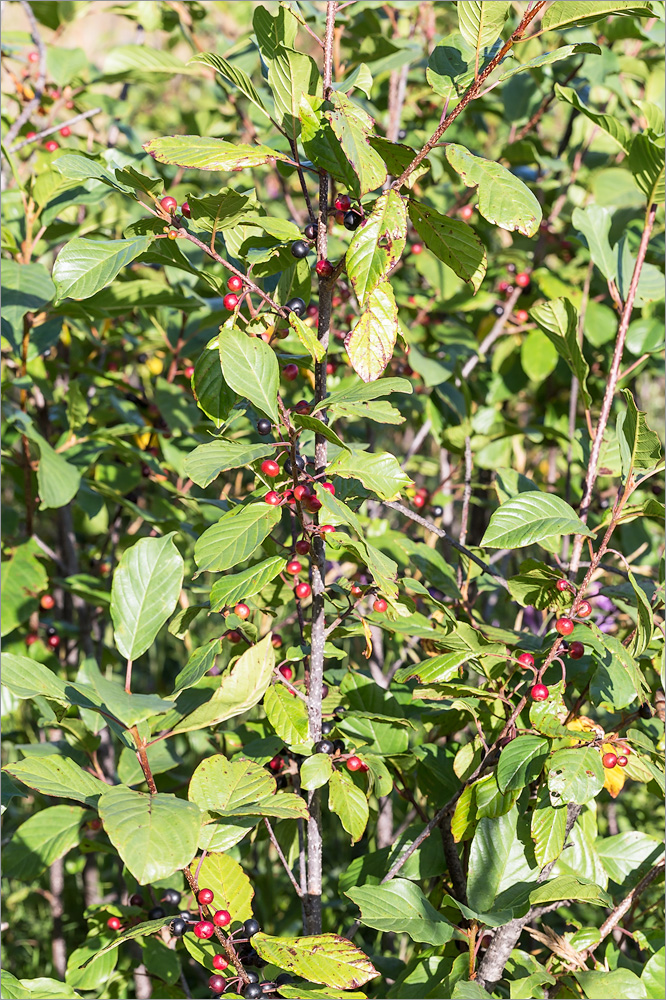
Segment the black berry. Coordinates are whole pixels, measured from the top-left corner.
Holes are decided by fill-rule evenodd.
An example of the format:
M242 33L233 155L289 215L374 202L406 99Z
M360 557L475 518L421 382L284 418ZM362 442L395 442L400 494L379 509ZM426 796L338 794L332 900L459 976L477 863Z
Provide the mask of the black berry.
M275 981L276 985L285 985L293 983L294 981L293 977L286 973L281 973L283 974L278 975Z
M300 259L306 257L310 249L307 243L302 240L297 240L292 243L291 248L291 252L294 257Z
M170 888L165 891L163 898L163 902L167 903L168 905L175 906L179 905L181 898L181 893L177 890Z
M433 517L441 517L443 514L443 508L440 506L433 506L435 507L431 508L431 513Z
M503 315L504 311L504 307L500 304L496 304L492 309L493 314L498 317Z
M639 714L642 718L647 720L652 718L652 710L650 705L646 702L641 705L639 709Z
M247 937L251 937L255 934L260 930L260 926L257 920L252 917L244 922L244 930Z
M218 974L210 976L208 983L209 987L213 993L220 994L225 990L227 983L226 978Z
M143 897L139 894L133 894L129 899L129 905L140 907L144 906L144 901Z
M307 239L312 241L316 239L318 230L318 223L310 223L304 227L304 234Z
M249 983L243 990L243 997L247 1000L256 1000L258 998L263 996L263 988L257 983Z
M289 300L286 304L285 308L290 312L294 312L297 317L301 317L305 311L305 304L304 300L298 297L296 297Z
M398 141L402 141L406 138L407 134L406 130L401 128L398 132L397 137Z
M334 743L330 740L325 739L317 742L314 746L314 752L317 753L332 754L335 748Z
M182 937L186 931L188 926L187 922L179 917L172 921L171 925L171 931L174 936L178 937Z
M251 970L247 970L246 974L250 983L259 983L259 975L255 972ZM245 961L249 961L247 956L255 952L248 952Z
M344 227L348 230L352 231L356 230L362 221L362 217L359 213L352 211L348 211L344 217Z
M142 353L137 356L137 361L142 364L146 363L148 359L148 355L146 353Z
M327 735L331 733L333 728L333 722L327 721L322 723L321 731L323 735Z
M333 743L334 750L338 750L343 753L345 749L345 745L343 741L337 738Z
M257 429L259 434L263 436L267 436L271 432L272 426L271 421L265 418L260 418L257 423Z
M50 626L46 629L46 633L48 637L54 636L57 634L57 630L54 626Z
M328 696L329 690L328 685L324 684L322 686L322 699L324 699Z
M305 468L305 460L299 455L297 455L295 460L296 468L302 472ZM284 464L284 471L290 476L292 472L292 464L290 459L287 459Z
M178 915L180 919L184 920L186 922L190 922L192 919L191 913L188 911L181 911Z
M161 919L166 915L164 910L161 906L156 906L148 911L148 917L150 920Z

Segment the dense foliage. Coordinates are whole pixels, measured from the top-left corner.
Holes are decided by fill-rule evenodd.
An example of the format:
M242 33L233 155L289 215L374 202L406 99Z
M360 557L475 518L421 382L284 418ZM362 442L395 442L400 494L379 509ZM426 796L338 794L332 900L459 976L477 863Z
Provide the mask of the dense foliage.
M3 391L3 997L368 997L663 998L663 467L658 425L663 424L664 14L661 2L119 2L6 3L3 39L2 387Z

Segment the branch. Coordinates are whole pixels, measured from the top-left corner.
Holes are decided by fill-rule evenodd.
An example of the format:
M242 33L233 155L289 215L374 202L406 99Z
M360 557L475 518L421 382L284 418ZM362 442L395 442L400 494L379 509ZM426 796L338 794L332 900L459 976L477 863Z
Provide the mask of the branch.
M59 123L36 133L33 137L25 139L15 144L7 151L12 154L26 146L40 142L43 138L60 131L63 127L72 125L92 117L102 111L101 107L97 107L72 117L64 122Z
M7 132L4 139L5 146L9 147L16 137L23 126L30 118L34 110L40 105L46 78L46 49L39 32L38 24L28 0L19 0L20 4L30 23L31 38L37 49L39 58L38 74L34 90L34 96L25 106Z
M299 898L302 898L302 891L295 878L292 871L289 866L282 850L276 838L271 825L268 819L264 816L264 822L271 841L286 872Z
M614 929L635 901L664 870L665 861L663 857L612 911L601 926L599 940L586 950L583 957L587 959L599 945Z
M486 354L492 345L501 335L509 318L513 311L514 307L523 291L521 287L516 287L509 297L506 301L502 315L498 318L487 335L479 346L477 354L468 359L463 366L461 373L461 380L466 380L477 365Z
M249 978L237 953L232 938L224 934L221 928L215 926L215 934L218 940L225 950L230 960L243 983L248 984ZM196 898L199 892L198 875L193 874L189 866L183 868L183 872L192 892ZM210 920L211 916L210 911L208 906L199 904L207 919Z

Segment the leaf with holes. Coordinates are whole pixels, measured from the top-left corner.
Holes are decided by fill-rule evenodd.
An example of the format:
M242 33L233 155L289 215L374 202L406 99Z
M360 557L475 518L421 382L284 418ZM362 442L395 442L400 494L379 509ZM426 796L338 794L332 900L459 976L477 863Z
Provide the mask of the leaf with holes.
M488 221L508 231L517 231L528 237L534 236L538 232L542 217L542 209L535 196L523 182L498 162L478 157L462 146L455 144L446 145L445 153L450 164L468 187L478 187L478 208L481 215Z
M251 337L234 327L224 326L219 333L219 348L223 377L228 385L243 398L247 399L263 414L269 417L276 425L279 421L277 402L279 383L279 366L274 350L259 337Z
M452 219L421 203L409 201L409 217L425 246L461 278L472 286L474 292L478 291L486 273L487 265L486 250L481 240L471 227L461 220Z
M370 216L355 232L346 255L346 264L347 272L362 307L363 307L371 291L384 281L390 271L399 261L405 246L407 221L404 201L395 191L389 191L377 200Z
M185 135L174 135L150 140L143 145L144 150L158 162L193 169L212 171L230 171L267 164L274 160L283 161L289 160L288 156L264 145L245 145L205 136Z
M364 985L379 974L365 954L355 944L343 937L331 933L307 937L272 937L260 932L252 937L252 945L260 956L267 962L312 982L325 983L338 990L351 990Z
M364 382L374 381L380 377L392 357L398 331L398 321L397 308L392 287L388 282L384 282L374 288L366 300L364 310L355 325L347 335L344 341L351 365Z
M358 178L358 191L361 196L380 187L386 179L387 173L383 159L372 147L369 142L374 122L370 116L344 93L333 91L329 97L333 107L326 115L333 131L339 142L343 152Z
M252 903L254 892L250 880L239 863L225 853L213 853L205 855L197 876L198 861L194 860L190 866L191 873L197 877L199 887L211 888L215 896L213 907L217 909L227 909L231 915L233 923L244 921L252 916Z
M514 549L541 542L548 538L571 534L593 535L567 503L559 496L534 490L520 494L504 502L491 516L489 524L481 543L484 547Z
M549 764L548 785L553 803L557 805L572 802L584 804L594 798L601 790L604 784L604 770L599 749L592 747L558 750L551 758Z

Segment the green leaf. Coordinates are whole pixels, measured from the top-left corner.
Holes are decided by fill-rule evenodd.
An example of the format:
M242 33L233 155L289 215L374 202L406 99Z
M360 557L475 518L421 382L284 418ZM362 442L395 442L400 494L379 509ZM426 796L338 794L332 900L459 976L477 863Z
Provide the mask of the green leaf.
M75 987L82 990L93 990L104 989L103 985L111 976L115 968L118 957L117 953L106 952L101 956L100 949L104 940L98 936L90 936L77 948L68 955L66 978L70 988Z
M14 549L9 559L3 561L0 569L3 598L1 608L1 622L0 635L5 636L27 620L39 607L38 595L47 589L48 577L43 565L36 556L40 550L32 538Z
M548 494L534 490L519 494L503 503L491 516L489 524L481 543L485 547L514 549L541 542L554 536L573 534L593 535L571 508L562 498L555 494Z
M292 412L292 422L298 426L312 431L316 434L319 434L338 447L350 451L349 447L329 426L319 419L310 415L300 414Z
M300 319L294 312L290 312L288 317L290 325L295 331L299 339L312 358L316 361L321 361L326 353L323 345L317 338L316 332Z
M414 677L424 684L443 683L460 676L460 667L471 659L471 654L464 650L440 654L416 664L412 664L399 669L395 675L395 681L403 683Z
M95 807L100 796L107 787L103 782L91 775L68 757L49 755L42 757L32 756L12 764L6 765L3 771L22 783L44 795L72 799L88 806Z
M210 233L223 232L238 225L243 216L247 214L254 204L250 196L246 193L241 193L227 186L215 194L206 194L200 197L193 195L188 195L188 203L190 207L190 224L194 230Z
M470 226L463 221L449 218L426 205L409 201L409 217L425 246L461 278L472 286L474 292L478 291L485 276L487 267L486 250L481 240Z
M350 941L338 935L328 934L306 937L272 937L260 932L253 936L252 943L256 951L266 962L313 982L325 983L338 990L349 990L358 988L379 975L377 971L364 953Z
M582 102L575 90L555 83L554 87L555 93L559 100L570 104L607 134L627 153L632 143L632 132L614 116L606 114L595 113Z
M198 806L170 794L160 793L149 795L118 785L105 790L99 801L99 811L105 831L126 866L141 886L168 876L189 864L197 849L202 817Z
M372 147L368 141L374 124L372 118L344 93L334 91L329 95L333 108L325 113L333 132L340 143L341 149L358 178L358 194L361 196L380 187L386 179L387 173L383 159Z
M381 136L371 136L369 140L372 147L379 153L387 167L388 173L394 177L399 177L415 158L415 152L411 147L401 143L394 143ZM404 183L404 187L412 189L424 175L431 170L431 161L426 158L413 170Z
M158 932L173 919L173 915L146 921L130 927L115 934L111 940L102 948L96 952L95 956L88 958L81 966L88 969L93 960L116 949L123 943L152 935Z
M301 699L296 697L282 684L276 684L268 688L264 697L264 709L269 722L279 737L289 746L307 741L309 729L307 709L305 704Z
M553 51L543 53L525 63L514 65L500 74L499 80L504 81L522 72L540 68L568 58L572 55L579 53L594 54L599 54L601 50L598 45L591 43L575 43L561 46Z
M226 513L200 536L195 545L194 558L201 572L206 571L218 572L232 568L250 557L279 521L281 516L280 509L262 502L256 502L243 506L238 506Z
M299 113L301 124L301 141L306 154L316 168L326 171L356 197L360 197L359 179L346 156L339 141L323 111L325 104L322 99L315 96L303 95L300 100Z
M584 0L584 2L572 2L572 0L555 0L546 11L542 20L542 27L543 31L560 30L565 27L579 26L591 23L605 18L610 14L617 15L650 17L653 13L650 3L634 2L630 0L626 2L612 2L612 0Z
M645 989L648 1000L660 1000L661 993L664 993L664 982L666 978L666 972L665 949L661 948L660 950L650 957L645 966L641 976L641 980Z
M665 192L664 139L663 134L658 140L644 134L638 134L633 139L628 159L628 165L640 190L646 195L648 206L652 204L663 204Z
M75 497L79 489L81 478L81 472L51 447L48 443L33 427L31 422L22 426L23 433L39 447L40 457L37 473L40 501L40 510L63 507Z
M406 231L407 221L405 204L402 198L394 191L389 191L376 201L372 212L366 221L355 232L346 255L346 269L361 306L365 306L371 292L386 279L387 275L400 259L406 243Z
M279 421L277 399L279 384L279 366L274 350L259 337L251 337L234 327L222 327L219 336L219 349L223 376L227 384L242 397L247 399L263 414L269 417L276 425Z
M131 660L135 660L150 647L158 633L174 610L181 592L184 569L183 559L173 542L173 533L160 537L150 537L141 539L125 551L114 574L111 593L111 616L113 621L115 642L121 655Z
M315 61L308 55L284 44L277 44L268 62L268 81L273 97L277 122L288 135L296 137L300 131L299 110L301 95L312 93L321 88L320 77Z
M24 315L28 312L38 313L55 295L55 287L47 270L43 265L38 263L20 264L10 259L3 259L1 282L2 288L2 308L3 330L5 323L9 324L13 333L13 347L18 353L23 333L22 322Z
M650 471L658 465L662 456L661 444L658 435L648 427L645 411L638 410L633 395L629 389L622 389L626 404L626 410L618 415L616 426L617 435L622 461L622 469L623 481L626 482L634 471Z
M458 980L455 985L451 995L453 1000L484 1000L493 996L478 983L471 980ZM466 0L461 1L466 3Z
M489 2L485 0L478 2L471 0L462 0L458 5L458 15L460 31L465 40L475 52L479 53L493 45L500 35L509 10L511 6L511 2Z
M192 383L194 396L200 409L219 427L227 420L237 399L236 393L228 386L223 376L220 359L218 338L214 337L202 352L196 362Z
M332 393L314 408L314 413L332 406L336 406L344 404L364 402L397 393L409 393L413 391L411 383L407 379L397 378L383 378L370 384L365 384L360 380L356 383Z
M570 607L571 599L569 592L561 593L556 588L556 582L561 576L561 572L537 560L527 559L520 564L518 575L511 577L508 581L509 591L513 599L523 607L532 606L538 610L544 610L554 608L562 613Z
M60 805L42 810L34 814L18 827L3 852L3 874L7 877L30 883L37 879L47 867L77 845L80 839L80 829L87 811L80 807Z
M604 782L604 771L599 750L593 747L559 750L551 757L549 765L548 784L552 801L559 805L571 802L584 804L592 799L600 792Z
M362 924L385 933L394 932L407 935L414 941L439 946L446 944L456 933L457 928L431 905L419 887L405 878L396 878L386 884L357 886L344 892L361 910L360 920Z
M80 300L88 298L110 283L126 265L148 250L154 240L154 236L142 236L131 239L123 240L92 240L78 237L70 241L59 253L53 268L52 276L56 288L57 304L68 297Z
M553 806L550 801L547 788L542 785L539 789L536 802L531 821L531 836L534 843L534 851L537 862L542 867L548 863L557 859L560 855L564 846L567 813L566 806Z
M274 445L238 443L222 440L217 440L196 447L186 458L184 464L184 469L187 475L198 485L203 488L207 486L223 472L250 465L255 462L275 453Z
M538 777L549 754L550 744L547 739L531 735L520 736L513 740L502 750L497 768L497 781L499 788L503 792L522 788Z
M465 40L459 32L452 32L433 48L429 58L426 73L427 81L436 93L447 101L455 100L470 84L474 78L475 50Z
M484 817L479 821L471 844L468 875L468 894L469 906L479 912L492 911L496 898L502 891L519 883L536 880L537 871L530 869L525 858L523 847L517 835L518 809L514 806L510 811L497 817Z
M490 222L509 231L517 230L529 238L538 232L542 217L541 206L534 195L521 180L497 162L473 155L465 147L455 144L450 144L445 147L446 158L468 188L478 186L478 208L481 215Z
M585 239L592 259L607 280L615 280L617 276L617 254L610 244L610 233L612 222L612 216L608 208L592 204L585 207L585 209L575 208L572 213L572 223L581 232Z
M602 888L589 880L567 874L563 874L545 882L530 892L530 903L534 906L556 901L571 899L581 902L585 902L610 908L613 904L611 896Z
M654 629L654 622L651 604L644 590L639 585L634 574L629 571L628 577L636 598L637 610L636 632L628 648L634 658L640 657L649 646Z
M300 767L300 775L301 787L309 791L321 787L327 783L333 773L333 767L330 755L322 753L317 753L305 760Z
M398 499L402 490L411 485L412 480L401 468L396 457L388 452L369 453L352 444L351 451L342 453L328 466L328 474L360 480L365 487L378 495L381 499L390 500Z
M530 380L540 385L556 368L558 359L557 351L546 336L539 330L533 330L527 334L521 345L521 365L525 373Z
M205 136L183 135L152 139L143 145L144 150L158 162L193 169L212 171L232 171L266 164L273 160L288 161L289 157L267 146L261 145L254 146L239 144Z
M530 308L530 315L556 349L559 355L563 358L578 381L582 397L586 407L590 408L592 401L586 383L589 367L583 356L578 339L578 312L568 298L558 298Z
M164 73L171 77L177 74L194 75L201 75L196 69L187 65L172 53L163 49L158 49L148 46L135 44L115 47L107 54L104 64L103 75L113 75L120 74L125 78L137 78L141 79L145 76L151 78L156 74Z
M192 652L185 666L178 674L174 683L174 695L180 691L196 685L201 678L205 676L215 663L215 658L220 653L221 641L206 642L204 646L199 647Z
M269 583L285 569L286 561L282 556L273 556L236 574L228 574L216 581L211 588L210 601L211 611L220 611L225 607L234 605L238 602L256 595Z
M356 843L363 836L369 817L369 811L367 799L365 793L355 785L350 776L337 769L331 776L329 784L329 809L339 817L344 829L351 835L352 843ZM360 982L352 985L362 985Z
M374 288L365 301L364 310L351 330L345 338L345 345L351 365L364 382L372 382L379 378L390 361L392 357L398 331L398 315L392 286L387 282L383 282Z
M631 1000L642 1000L647 997L646 987L642 980L633 972L627 969L621 968L608 972L574 972L575 977L582 989L587 1000L617 1000L617 998L631 998Z
M250 880L239 863L225 853L212 853L205 856L197 875L198 861L194 860L190 866L191 873L198 876L198 884L203 887L211 888L215 895L215 909L227 909L231 915L233 922L243 922L252 916L252 901L254 893Z
M3 653L1 681L12 693L16 697L20 699L32 698L42 696L67 703L68 699L65 693L65 683L46 666L25 656L8 653Z
M230 761L221 754L206 758L196 769L190 782L188 797L199 805L201 809L225 815L252 815L255 808L261 801L275 794L276 786L274 778L259 764L251 760Z
M190 58L189 63L201 63L213 67L220 76L239 90L256 107L270 120L270 116L263 103L250 78L242 69L216 53L199 53Z

